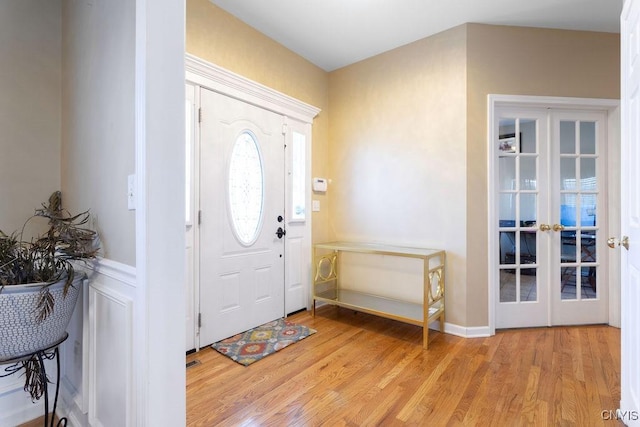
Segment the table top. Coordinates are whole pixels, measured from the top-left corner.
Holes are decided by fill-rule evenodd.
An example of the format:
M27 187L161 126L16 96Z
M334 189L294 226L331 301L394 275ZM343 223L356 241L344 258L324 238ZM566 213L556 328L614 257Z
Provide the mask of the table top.
M420 257L426 257L442 253L445 251L437 249L398 246L378 243L356 242L335 241L333 242L319 243L314 245L315 248L333 250L367 253L385 254Z

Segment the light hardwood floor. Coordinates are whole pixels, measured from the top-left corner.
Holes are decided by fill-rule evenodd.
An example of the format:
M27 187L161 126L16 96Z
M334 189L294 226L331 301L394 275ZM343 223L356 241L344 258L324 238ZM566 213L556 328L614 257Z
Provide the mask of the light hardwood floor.
M187 369L187 426L389 426L412 425L424 426L457 425L490 426L531 425L567 426L622 425L616 422L603 420L602 411L616 410L620 399L620 330L606 326L540 328L499 331L494 337L467 339L431 331L429 349L424 351L421 345L421 328L331 306L319 308L316 319L307 312L291 315L290 320L317 329L316 334L246 368L208 348L187 356L187 362L197 360L201 363Z

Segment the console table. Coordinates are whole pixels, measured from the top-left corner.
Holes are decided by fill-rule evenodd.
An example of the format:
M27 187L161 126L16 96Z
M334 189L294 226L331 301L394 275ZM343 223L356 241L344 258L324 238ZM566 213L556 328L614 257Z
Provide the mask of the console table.
M444 333L445 315L445 251L441 250L407 247L368 243L340 242L314 244L314 271L312 312L315 317L316 301L351 309L423 327L423 348L428 349L428 324L439 318L440 331ZM381 296L366 292L351 290L342 282L339 274L341 253L344 252L385 255L420 259L423 263L423 292L421 304Z

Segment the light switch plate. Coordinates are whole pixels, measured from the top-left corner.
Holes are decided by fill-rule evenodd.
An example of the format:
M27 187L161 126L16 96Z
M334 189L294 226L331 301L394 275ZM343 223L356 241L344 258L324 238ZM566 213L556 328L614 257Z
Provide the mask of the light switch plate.
M313 200L312 203L312 211L315 212L319 212L320 210L320 201L318 200Z

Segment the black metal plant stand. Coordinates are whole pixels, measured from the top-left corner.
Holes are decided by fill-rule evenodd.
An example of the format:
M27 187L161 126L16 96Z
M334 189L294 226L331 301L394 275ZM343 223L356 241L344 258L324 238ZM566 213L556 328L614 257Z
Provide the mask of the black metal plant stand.
M9 376L18 373L24 369L24 362L34 358L39 365L39 372L41 383L44 384L44 402L45 406L44 423L44 427L54 427L56 409L59 395L60 373L59 345L68 338L68 333L65 333L64 337L54 344L46 348L12 359L0 359L0 365L9 364L4 370L5 374L0 374L0 378ZM49 421L49 409L48 380L45 367L45 360L52 360L56 360L57 373L56 382L55 396L53 404L53 412ZM67 427L67 417L62 417L55 426L58 427Z

